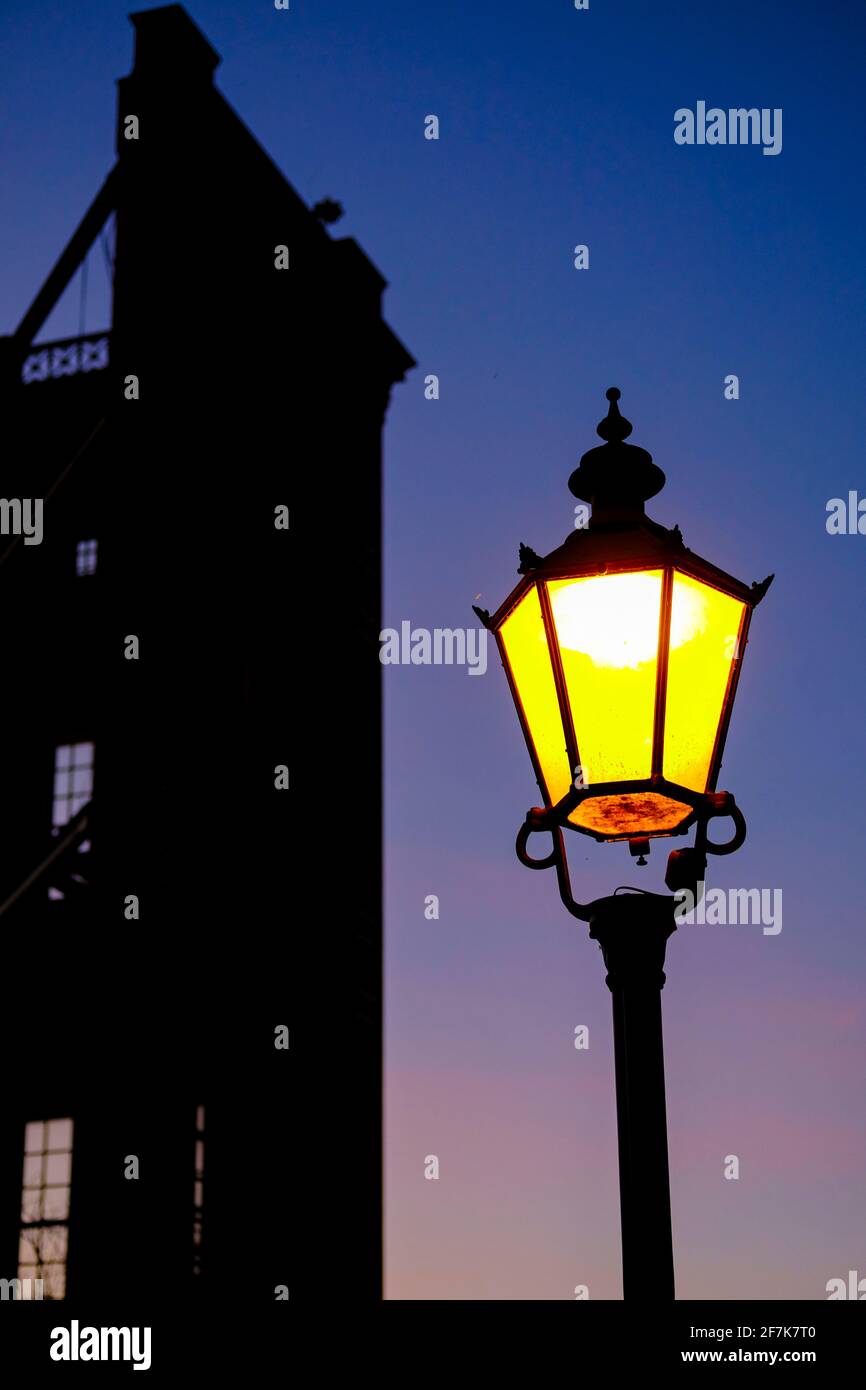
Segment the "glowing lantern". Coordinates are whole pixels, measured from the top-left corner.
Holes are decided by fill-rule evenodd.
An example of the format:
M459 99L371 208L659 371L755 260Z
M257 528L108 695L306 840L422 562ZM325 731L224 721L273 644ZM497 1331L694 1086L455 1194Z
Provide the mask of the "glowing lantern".
M748 587L687 549L677 527L669 530L646 517L643 503L660 491L666 479L645 450L624 444L632 425L618 413L619 390L608 390L609 412L597 429L605 443L587 452L568 482L572 493L592 505L591 520L544 559L521 546L521 581L493 617L479 613L497 639L544 802L554 821L603 840L642 840L684 832L713 798L752 611L773 578Z

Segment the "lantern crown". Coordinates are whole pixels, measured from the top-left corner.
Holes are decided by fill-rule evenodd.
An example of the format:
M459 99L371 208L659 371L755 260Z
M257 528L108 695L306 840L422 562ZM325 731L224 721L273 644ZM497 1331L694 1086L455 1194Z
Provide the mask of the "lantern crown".
M618 405L621 393L617 387L610 387L605 394L609 404L608 415L597 425L597 433L606 442L584 453L577 468L571 475L568 486L573 495L592 504L594 522L622 519L643 514L645 501L660 492L665 482L665 473L654 464L650 453L643 448L625 443L633 428L631 422L621 415Z

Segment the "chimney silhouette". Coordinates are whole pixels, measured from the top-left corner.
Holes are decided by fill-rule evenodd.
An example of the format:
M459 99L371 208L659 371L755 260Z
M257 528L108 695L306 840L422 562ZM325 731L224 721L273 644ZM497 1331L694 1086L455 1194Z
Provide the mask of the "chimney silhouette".
M213 73L222 60L181 5L169 5L129 15L136 32L133 75L168 77L180 77L196 82L213 80Z

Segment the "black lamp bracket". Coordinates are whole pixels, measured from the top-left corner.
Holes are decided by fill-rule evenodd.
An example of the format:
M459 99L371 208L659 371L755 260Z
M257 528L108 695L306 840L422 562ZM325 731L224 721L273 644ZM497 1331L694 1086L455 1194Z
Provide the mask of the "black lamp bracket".
M665 881L674 894L686 889L697 896L706 868L706 855L726 855L734 852L743 844L746 837L746 821L732 794L727 792L707 793L698 812L694 847L671 851ZM561 823L554 808L533 807L529 810L517 836L516 845L517 857L525 867L535 870L555 868L561 901L571 914L584 922L595 922L607 909L612 901L610 897L595 900L585 904L577 902L572 893ZM729 840L720 844L708 839L707 826L712 819L730 817L734 823L734 833ZM548 830L553 842L551 851L545 858L535 859L528 852L529 835ZM681 900L674 896L650 894L638 889L636 893L655 900L658 906L664 903L673 910Z

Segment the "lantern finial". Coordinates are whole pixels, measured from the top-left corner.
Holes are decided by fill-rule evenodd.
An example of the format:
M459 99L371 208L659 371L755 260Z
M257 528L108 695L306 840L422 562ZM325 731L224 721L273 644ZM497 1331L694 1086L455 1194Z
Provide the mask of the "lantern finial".
M596 432L603 439L608 442L625 440L632 432L633 427L631 423L620 414L617 403L622 395L617 387L611 387L606 392L606 399L610 402L608 414L598 425Z

